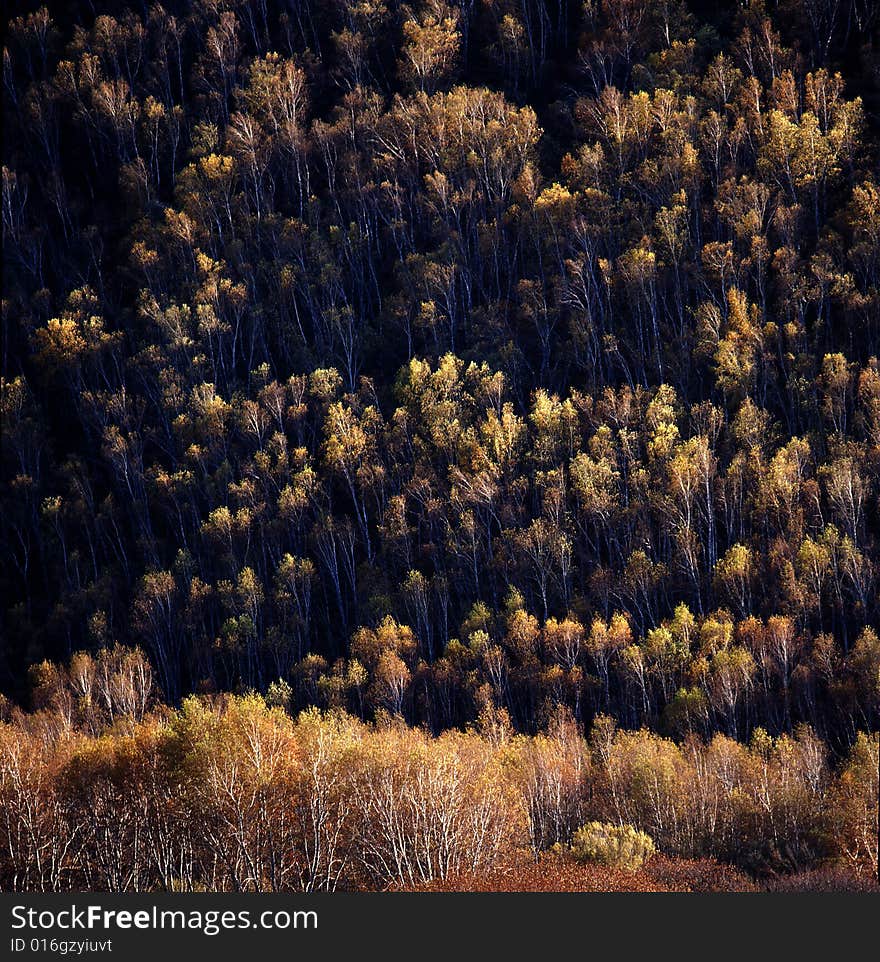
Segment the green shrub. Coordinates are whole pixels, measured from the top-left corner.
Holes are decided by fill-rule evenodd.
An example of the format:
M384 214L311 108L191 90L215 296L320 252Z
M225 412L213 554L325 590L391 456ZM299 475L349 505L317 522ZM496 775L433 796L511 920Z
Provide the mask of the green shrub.
M621 826L602 822L590 822L578 829L573 836L572 853L577 860L583 862L593 862L635 872L656 850L652 838L647 834L636 829L630 825Z

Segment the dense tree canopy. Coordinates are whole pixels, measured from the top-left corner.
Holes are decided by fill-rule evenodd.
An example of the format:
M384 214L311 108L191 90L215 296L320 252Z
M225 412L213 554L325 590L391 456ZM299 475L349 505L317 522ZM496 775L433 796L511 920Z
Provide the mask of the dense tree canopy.
M370 742L359 726L390 714L438 735L501 711L516 731L533 736L564 709L585 732L599 715L643 734L631 751L676 771L700 752L743 752L742 766L822 746L833 755L836 791L848 792L844 764L870 766L867 737L880 715L880 9L862 0L758 0L733 6L676 0L284 0L163 0L143 6L111 1L84 4L12 3L4 49L2 421L0 686L12 700L71 715L85 697L73 658L68 682L46 680L78 652L125 662L117 641L146 652L118 697L98 670L86 698L142 720L136 669L178 714L167 733L145 723L126 739L172 739L203 787L224 776L222 757L202 758L195 728L257 724L251 700L220 714L186 696L257 692L278 710L332 709L329 738ZM373 882L424 882L462 866L425 867L417 848L392 869L381 843L367 834L358 864ZM292 855L269 886L330 887L344 863L331 852ZM64 792L99 790L88 771L112 757L77 742L66 749ZM474 766L497 764L494 751L462 734L417 748ZM224 886L242 886L243 859L263 858L262 841L239 840ZM262 718L283 741L317 738L311 723ZM653 829L647 814L599 809L590 813ZM694 835L658 843L683 854L707 851ZM531 826L545 844L569 838L576 819L564 829ZM172 868L155 863L150 884L171 884ZM859 860L871 845L846 837ZM230 816L213 812L204 831Z

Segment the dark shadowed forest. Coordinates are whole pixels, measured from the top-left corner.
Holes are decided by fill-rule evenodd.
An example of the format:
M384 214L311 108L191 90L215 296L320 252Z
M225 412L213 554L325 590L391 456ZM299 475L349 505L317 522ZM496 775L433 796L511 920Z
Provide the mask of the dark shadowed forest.
M880 5L872 0L759 0L735 4L658 0L160 0L92 3L8 3L3 52L2 468L0 472L0 890L330 890L340 888L829 889L869 887L877 869L880 642Z

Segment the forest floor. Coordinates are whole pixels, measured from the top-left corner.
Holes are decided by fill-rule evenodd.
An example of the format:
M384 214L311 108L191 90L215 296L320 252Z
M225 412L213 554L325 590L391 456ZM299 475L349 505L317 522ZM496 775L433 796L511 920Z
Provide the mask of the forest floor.
M468 892L799 892L880 892L876 879L845 866L832 865L822 868L792 873L754 876L736 867L708 859L698 860L657 856L634 872L597 865L580 864L569 857L548 853L536 860L526 852L493 868L460 875L407 889L413 891Z

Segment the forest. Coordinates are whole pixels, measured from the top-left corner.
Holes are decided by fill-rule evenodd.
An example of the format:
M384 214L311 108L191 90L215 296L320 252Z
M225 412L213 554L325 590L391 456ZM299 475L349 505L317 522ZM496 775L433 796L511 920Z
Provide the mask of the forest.
M551 887L574 889L715 890L871 888L877 875L880 685L880 6L872 0L277 0L100 0L61 4L12 0L3 43L3 263L0 428L0 890L233 891Z

